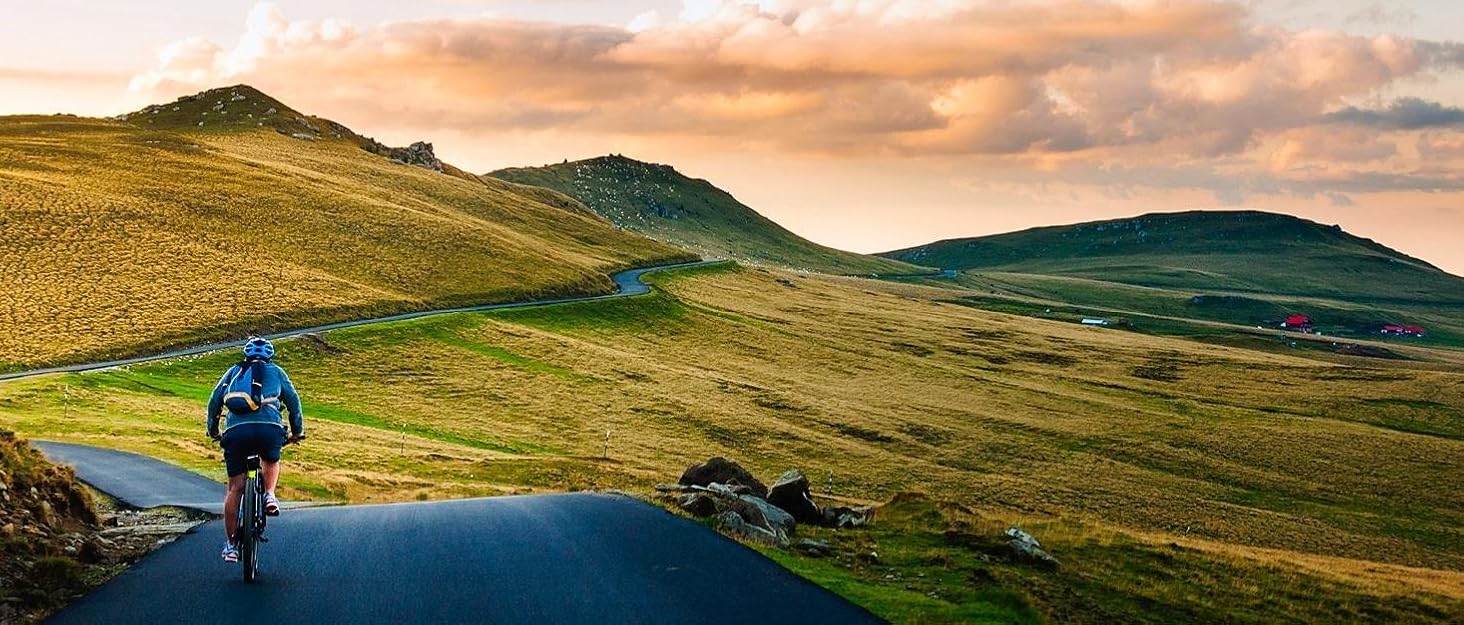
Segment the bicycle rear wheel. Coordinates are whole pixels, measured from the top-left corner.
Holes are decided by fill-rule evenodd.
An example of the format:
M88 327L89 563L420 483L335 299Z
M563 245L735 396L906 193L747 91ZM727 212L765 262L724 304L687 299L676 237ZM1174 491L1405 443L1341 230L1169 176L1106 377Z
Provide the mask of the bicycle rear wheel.
M253 582L258 577L258 546L259 530L258 525L261 508L261 499L258 486L258 470L252 470L245 486L241 508L241 523L239 527L239 546L244 582Z

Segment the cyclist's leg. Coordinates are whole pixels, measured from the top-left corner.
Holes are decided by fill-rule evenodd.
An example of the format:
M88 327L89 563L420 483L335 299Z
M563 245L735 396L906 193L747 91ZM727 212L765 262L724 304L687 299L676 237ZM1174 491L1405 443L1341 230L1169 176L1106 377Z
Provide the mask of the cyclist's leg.
M266 494L266 508L269 514L274 515L279 513L278 501L274 495L280 473L282 448L287 439L283 427L260 437L261 446L259 454L261 458L261 476Z
M243 493L246 477L246 459L249 454L248 447L240 435L242 431L237 427L224 432L221 442L224 452L226 470L229 480L224 502L224 519L227 539L233 541L238 525L237 518L240 500Z
M266 492L274 492L276 487L282 462L269 462L261 460L261 470Z
M278 479L282 449L287 439L285 431L282 427L275 427L268 424L259 428L256 439L257 452L261 459L261 473L265 491L270 493L274 492Z
M233 541L238 528L238 516L240 501L244 491L246 479L245 475L241 474L230 476L224 507L224 521L227 539Z

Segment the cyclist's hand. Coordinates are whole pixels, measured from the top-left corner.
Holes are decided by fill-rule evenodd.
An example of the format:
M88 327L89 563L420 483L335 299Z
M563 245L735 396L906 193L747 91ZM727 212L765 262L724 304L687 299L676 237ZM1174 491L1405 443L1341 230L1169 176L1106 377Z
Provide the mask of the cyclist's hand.
M287 438L286 444L298 444L307 437L303 434L292 435Z

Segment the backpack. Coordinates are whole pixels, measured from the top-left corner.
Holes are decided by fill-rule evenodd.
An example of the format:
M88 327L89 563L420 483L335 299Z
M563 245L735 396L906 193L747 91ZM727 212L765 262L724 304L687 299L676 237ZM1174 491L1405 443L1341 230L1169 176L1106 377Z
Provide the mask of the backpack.
M246 360L239 363L233 376L226 384L223 403L232 414L247 414L257 411L270 400L263 397L263 382L265 368L268 364L263 360Z

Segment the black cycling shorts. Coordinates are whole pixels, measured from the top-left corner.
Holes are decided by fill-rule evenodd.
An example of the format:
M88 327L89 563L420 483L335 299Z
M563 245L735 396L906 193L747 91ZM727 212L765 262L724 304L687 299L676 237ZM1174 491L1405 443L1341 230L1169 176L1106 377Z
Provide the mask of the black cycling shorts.
M233 477L246 472L246 459L251 455L259 455L262 461L277 462L281 459L281 451L287 439L285 428L271 423L245 423L229 428L223 433L221 441L228 476Z

